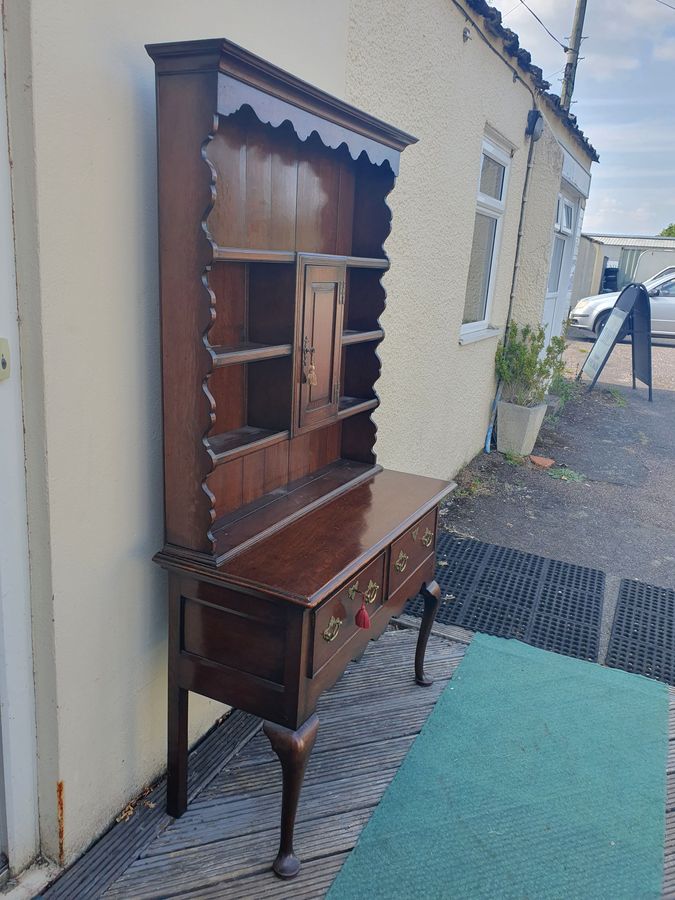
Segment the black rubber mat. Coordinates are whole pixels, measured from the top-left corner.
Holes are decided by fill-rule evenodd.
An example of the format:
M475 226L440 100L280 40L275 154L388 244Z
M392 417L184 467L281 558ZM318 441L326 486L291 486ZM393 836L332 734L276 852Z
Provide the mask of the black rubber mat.
M675 591L640 582L623 579L620 584L619 595L606 658L606 665L654 678L671 684L675 684Z
M604 572L444 533L439 538L436 578L442 590L443 598L436 621L492 635L519 639L540 648L579 658L597 661L598 657L604 586ZM422 616L424 602L420 596L408 603L406 613Z

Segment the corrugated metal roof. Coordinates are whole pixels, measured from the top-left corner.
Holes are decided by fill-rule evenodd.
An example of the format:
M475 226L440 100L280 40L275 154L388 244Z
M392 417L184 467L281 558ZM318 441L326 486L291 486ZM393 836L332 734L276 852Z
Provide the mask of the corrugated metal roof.
M598 241L605 245L623 247L637 249L660 249L667 250L671 249L675 250L675 238L653 236L610 235L593 233L584 233L585 237Z

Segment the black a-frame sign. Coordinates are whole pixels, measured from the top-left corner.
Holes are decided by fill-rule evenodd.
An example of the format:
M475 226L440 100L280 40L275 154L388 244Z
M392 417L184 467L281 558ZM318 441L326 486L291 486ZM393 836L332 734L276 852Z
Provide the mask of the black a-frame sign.
M589 390L593 388L615 345L625 334L630 333L632 337L632 376L633 388L636 388L636 378L648 386L650 402L653 398L651 344L651 312L649 295L644 285L632 283L626 286L619 296L605 326L590 352L577 376L577 381L584 375L591 379Z

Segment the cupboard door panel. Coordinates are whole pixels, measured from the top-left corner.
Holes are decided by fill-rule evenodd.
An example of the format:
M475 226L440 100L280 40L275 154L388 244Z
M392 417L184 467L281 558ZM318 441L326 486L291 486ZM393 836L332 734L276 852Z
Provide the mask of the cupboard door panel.
M338 409L341 339L343 320L345 269L339 266L317 266L307 265L304 271L304 286L298 350L300 357L300 378L298 430L302 431L337 418Z

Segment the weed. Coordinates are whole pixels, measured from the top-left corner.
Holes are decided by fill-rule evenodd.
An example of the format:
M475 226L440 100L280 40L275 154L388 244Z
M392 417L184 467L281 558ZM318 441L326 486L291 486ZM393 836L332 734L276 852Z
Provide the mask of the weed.
M567 403L579 396L581 386L578 381L565 378L562 374L555 374L549 387L549 393L559 398L558 406L554 413L548 417L553 423L557 422Z
M565 466L558 467L553 467L546 471L550 477L560 480L572 482L583 482L587 479L585 475Z
M618 389L614 387L610 387L605 389L604 393L607 397L613 401L616 406L621 407L626 407L626 400L622 393Z
M493 493L492 486L478 476L474 476L465 480L455 492L454 496L457 498L467 498L483 496L488 496Z
M512 466L519 466L524 464L525 457L510 451L505 451L503 454L503 458L506 463Z

